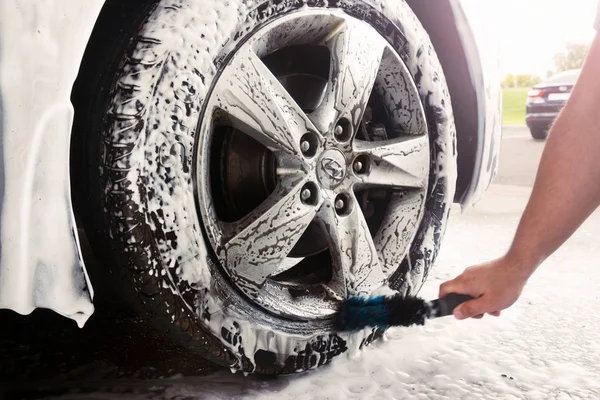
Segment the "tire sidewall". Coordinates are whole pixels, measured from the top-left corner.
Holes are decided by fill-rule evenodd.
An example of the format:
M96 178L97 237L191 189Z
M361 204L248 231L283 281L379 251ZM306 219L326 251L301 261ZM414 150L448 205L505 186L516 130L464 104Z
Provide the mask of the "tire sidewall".
M307 369L324 364L349 348L359 347L373 339L377 333L373 328L352 335L332 333L328 323L309 324L284 320L258 309L228 283L204 234L195 202L195 148L197 127L203 115L204 100L209 94L215 79L239 44L250 34L273 20L306 7L341 9L348 14L368 22L386 38L402 58L416 83L428 122L432 166L424 214L409 254L390 279L390 285L404 294L416 294L425 280L438 252L453 198L456 178L456 153L454 125L450 98L441 67L429 39L405 1L307 1L262 2L252 7L239 0L222 3L218 1L164 0L159 3L142 28L122 66L118 82L114 89L105 126L101 173L105 190L104 208L114 249L132 275L135 290L167 301L145 302L155 317L171 324L179 337L207 343L198 347L199 352L215 352L220 343L223 348L213 360L232 368L248 371L288 372Z

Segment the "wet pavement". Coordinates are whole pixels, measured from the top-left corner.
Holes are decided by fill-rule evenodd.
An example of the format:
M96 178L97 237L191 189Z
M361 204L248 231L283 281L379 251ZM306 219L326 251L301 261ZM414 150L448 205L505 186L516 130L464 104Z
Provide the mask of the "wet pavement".
M76 387L98 387L99 381L116 380L126 378L144 380L165 378L176 374L201 375L214 371L215 367L204 360L190 355L183 349L173 345L164 334L156 330L148 323L127 312L111 306L98 307L96 312L82 330L75 323L46 310L37 310L27 318L5 310L0 312L0 400L3 392L9 398L38 398L41 394L65 393L65 388Z

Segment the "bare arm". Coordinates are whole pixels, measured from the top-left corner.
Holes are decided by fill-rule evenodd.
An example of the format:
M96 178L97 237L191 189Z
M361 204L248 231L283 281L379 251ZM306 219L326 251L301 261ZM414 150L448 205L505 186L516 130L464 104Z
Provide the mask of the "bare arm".
M578 81L572 92L571 97L552 128L542 156L538 172L531 196L520 223L509 254L527 264L529 273L563 244L600 204L600 38L597 37L594 41Z
M455 313L458 318L479 316L487 312L495 315L515 302L527 280L539 265L566 241L600 204L600 38L597 34L569 100L551 129L541 160L532 193L522 217L510 249L504 257L482 265L469 268L457 278L440 286L440 296L452 292L467 293L479 298L463 304Z

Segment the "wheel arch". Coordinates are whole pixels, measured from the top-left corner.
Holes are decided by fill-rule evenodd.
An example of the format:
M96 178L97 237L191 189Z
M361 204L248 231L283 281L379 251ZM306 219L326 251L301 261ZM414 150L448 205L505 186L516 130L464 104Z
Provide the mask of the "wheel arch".
M101 84L106 72L122 61L120 55L128 45L130 41L124 39L137 30L144 17L158 0L105 0L104 4L95 24L86 48L71 95L71 100L75 111L71 142L70 165L72 200L75 216L78 220L83 220L85 229L89 211L88 205L92 192L89 184L90 180L85 174L86 169L80 167L96 154L90 153L90 134L86 131L89 124L85 119L90 117L97 118L89 112L97 107L97 101L104 98L103 94L110 89Z
M77 223L82 256L95 293L94 304L118 301L120 305L126 305L121 294L115 291L104 270L106 265L114 262L110 252L110 245L104 234L104 222L94 205L95 198L100 195L100 188L96 185L88 167L99 154L91 150L98 147L99 136L98 132L90 131L90 127L104 116L94 112L105 99L111 85L104 85L104 78L114 66L121 62L121 55L129 45L128 37L137 31L144 18L151 10L158 0L103 0L104 4L96 20L87 44L71 94L71 100L74 110L73 128L71 132L69 162L72 208Z
M426 1L420 0L406 0L428 33L442 65L450 93L457 132L458 174L454 201L465 206L477 200L475 194L481 184L487 188L495 172L487 174L492 176L482 176L486 156L494 158L495 154L486 154L485 143L486 125L486 107L493 107L494 103L487 103L485 94L486 90L483 79L482 65L472 32L459 0ZM494 153L494 149L486 151Z

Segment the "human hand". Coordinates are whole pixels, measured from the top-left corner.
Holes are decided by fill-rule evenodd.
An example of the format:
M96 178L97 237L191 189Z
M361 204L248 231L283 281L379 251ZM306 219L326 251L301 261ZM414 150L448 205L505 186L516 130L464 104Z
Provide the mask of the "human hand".
M529 277L529 273L519 265L505 257L490 262L468 268L459 276L440 285L439 298L451 293L467 294L476 298L462 304L455 308L454 313L455 317L460 320L468 318L482 318L485 313L495 316L499 316L501 311L513 305L519 297Z

